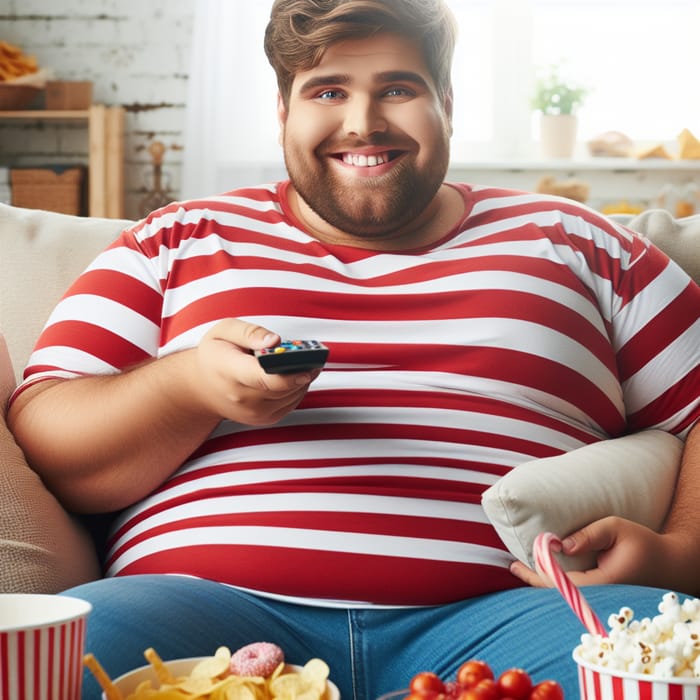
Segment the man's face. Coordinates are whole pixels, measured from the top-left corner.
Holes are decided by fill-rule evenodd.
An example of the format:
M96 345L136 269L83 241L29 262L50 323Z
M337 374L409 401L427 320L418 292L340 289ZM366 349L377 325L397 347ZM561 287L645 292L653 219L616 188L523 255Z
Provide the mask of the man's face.
M435 86L418 47L414 42L395 34L381 34L368 39L342 41L330 46L318 66L295 75L287 108L279 101L279 112L286 165L293 185L302 200L299 204L302 219L318 232L336 238L334 232L370 240L400 235L402 230L413 227L433 200L442 183L448 166L451 107L450 99L440 102Z

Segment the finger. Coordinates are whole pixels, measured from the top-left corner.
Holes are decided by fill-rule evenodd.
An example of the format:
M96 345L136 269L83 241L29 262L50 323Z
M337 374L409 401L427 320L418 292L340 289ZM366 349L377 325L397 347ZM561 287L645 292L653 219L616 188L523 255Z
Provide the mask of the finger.
M570 555L580 554L595 551L603 551L613 547L616 540L616 531L610 518L605 518L594 522L572 533L562 540L562 550L565 554Z
M226 318L216 324L209 332L212 338L218 340L223 340L236 345L241 348L249 350L255 350L276 345L281 339L279 335L260 325L249 323L240 319L232 318Z
M300 404L306 394L306 387L298 388L294 391L286 393L267 390L262 394L258 393L256 399L250 402L235 402L236 415L230 418L246 424L259 426L275 424Z
M547 580L537 574L537 572L530 568L518 559L510 564L510 572L519 579L528 585L535 587L551 587L551 583Z
M321 370L317 369L291 374L267 374L256 361L256 379L251 382L248 386L255 386L268 392L265 400L276 401L286 396L293 396L299 394L302 398L307 388L319 375ZM255 381L258 382L256 386Z

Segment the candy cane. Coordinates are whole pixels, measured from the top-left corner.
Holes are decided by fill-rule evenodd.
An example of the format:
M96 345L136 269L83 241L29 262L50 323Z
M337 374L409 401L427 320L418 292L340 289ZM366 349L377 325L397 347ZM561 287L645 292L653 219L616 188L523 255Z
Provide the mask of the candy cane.
M549 577L586 629L592 634L598 634L602 636L607 636L607 631L600 620L591 608L580 591L572 582L553 555L553 545L560 552L561 548L561 540L555 535L547 531L536 536L533 546L533 551L536 567L539 572Z

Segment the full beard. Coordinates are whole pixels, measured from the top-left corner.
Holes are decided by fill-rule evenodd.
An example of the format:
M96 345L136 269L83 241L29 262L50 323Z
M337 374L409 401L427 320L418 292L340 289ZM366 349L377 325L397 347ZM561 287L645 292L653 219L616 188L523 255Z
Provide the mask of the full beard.
M301 155L285 148L285 160L288 173L293 186L309 207L326 222L342 232L361 238L372 239L390 235L415 221L434 198L443 182L448 166L448 155L436 159L427 169L420 170L416 167L411 156L406 156L387 174L370 178L358 178L357 182L351 185L340 181L321 158L315 159L313 164L308 164Z

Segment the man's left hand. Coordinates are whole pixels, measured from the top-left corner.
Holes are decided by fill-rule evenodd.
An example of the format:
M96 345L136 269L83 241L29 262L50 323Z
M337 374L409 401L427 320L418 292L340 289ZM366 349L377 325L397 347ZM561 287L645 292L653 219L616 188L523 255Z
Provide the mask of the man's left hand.
M669 579L673 578L672 571L677 567L687 567L682 550L682 544L671 534L659 534L644 526L622 518L611 516L594 522L562 539L562 552L566 555L574 555L591 552L597 553L597 567L586 571L572 571L567 573L576 586L622 583L667 587ZM552 586L551 582L520 561L511 564L511 573L529 585L539 587Z

